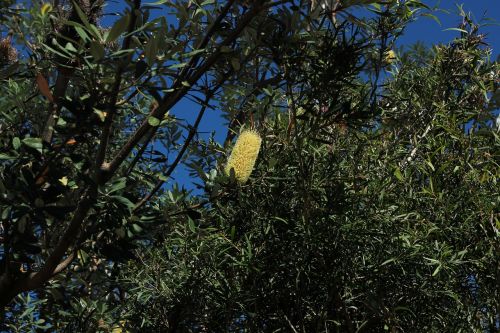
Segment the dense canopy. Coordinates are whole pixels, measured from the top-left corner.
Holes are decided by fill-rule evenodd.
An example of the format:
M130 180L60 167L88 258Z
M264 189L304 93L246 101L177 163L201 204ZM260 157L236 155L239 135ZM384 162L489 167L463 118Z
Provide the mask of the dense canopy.
M497 332L500 320L500 126L495 124L500 101L500 69L478 23L460 6L460 26L453 27L457 37L444 45L401 45L397 42L412 21L437 19L426 1L414 0L262 0L248 1L222 0L128 1L10 1L0 1L0 332L27 332Z

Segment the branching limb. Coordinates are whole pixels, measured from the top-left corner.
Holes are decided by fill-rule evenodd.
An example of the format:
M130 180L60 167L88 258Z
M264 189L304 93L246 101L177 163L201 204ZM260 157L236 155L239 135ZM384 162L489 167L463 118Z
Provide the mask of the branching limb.
M197 130L205 112L207 107L210 100L223 83L224 83L229 75L228 72L211 91L207 94L204 102L200 110L194 123L190 128L188 135L181 149L178 153L175 159L168 169L165 174L165 179L168 179L171 175L182 159L185 153L192 141L197 132ZM156 194L166 181L164 180L159 180L153 189L136 204L133 211L135 212L138 210Z
M227 38L220 43L217 48L199 67L192 76L185 80L176 80L173 87L174 91L165 96L162 104L149 115L158 119L162 119L166 113L170 109L185 96L190 89L219 59L222 52L222 47L229 45L237 39L242 31L263 8L263 6L255 6L243 16L238 25ZM101 170L105 175L100 179L107 181L115 173L118 168L129 155L143 137L151 130L156 131L149 123L146 118L137 130L136 130L110 163L106 167Z
M83 198L80 202L67 228L61 237L58 243L39 271L32 273L24 279L0 286L0 308L9 303L12 299L16 295L24 291L32 290L40 287L56 274L61 271L69 265L72 259L63 259L66 252L73 243L77 237L88 213L95 201L97 196L97 186L92 185L86 192Z
M100 144L96 158L96 167L99 168L105 159L106 152L110 137L114 117L116 113L118 97L122 80L123 73L132 59L132 55L128 55L124 60L123 58L118 67L115 76L113 86L111 90L108 112L104 124L103 132L101 133ZM134 0L134 5L131 10L129 23L127 31L127 37L124 38L122 46L122 50L128 49L130 46L132 38L132 33L135 28L137 20L137 13L140 9L141 5L141 0Z

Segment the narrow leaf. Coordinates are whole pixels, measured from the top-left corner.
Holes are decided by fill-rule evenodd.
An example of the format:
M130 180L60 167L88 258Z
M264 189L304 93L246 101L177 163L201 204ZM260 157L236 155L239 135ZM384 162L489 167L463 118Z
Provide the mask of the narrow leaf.
M37 84L38 88L42 94L43 95L52 103L54 102L54 99L49 87L48 81L45 78L41 73L38 73L36 79Z

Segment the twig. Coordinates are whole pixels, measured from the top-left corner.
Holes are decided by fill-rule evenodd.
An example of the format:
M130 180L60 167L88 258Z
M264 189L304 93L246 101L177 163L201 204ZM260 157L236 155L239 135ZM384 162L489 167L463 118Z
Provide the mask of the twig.
M294 333L298 333L298 331L296 329L285 314L284 313L284 317L287 322L292 330L293 330Z
M210 100L220 86L220 84L218 84L215 89L212 90L210 94L207 95L194 123L190 129L187 137L181 149L177 155L176 158L165 173L165 180L159 180L153 189L137 203L133 210L134 213L143 206L146 202L150 200L153 195L162 187L166 180L170 177L172 173L180 162L184 155L186 151L197 132L197 130L205 111Z
M400 168L405 168L415 157L418 151L418 144L421 143L417 141L416 140L415 145L410 154L407 158L400 162ZM423 140L428 134L430 131L432 127L432 122L434 121L435 117L435 115L433 118L426 128L423 134L418 137L419 141Z
M47 120L42 134L42 140L50 145L52 140L54 129L55 124L60 111L61 105L60 100L65 93L69 82L69 76L65 74L63 70L59 69L58 74L55 85L54 92L54 100L49 105L50 112Z
M116 113L117 107L117 102L121 84L123 72L129 64L132 58L132 53L120 62L120 63L116 72L113 87L111 91L111 99L109 103L108 113L106 117L103 130L101 134L100 144L96 158L96 167L99 168L104 161L109 140L110 139L111 129L113 123L113 119ZM137 20L137 13L141 6L141 0L134 0L134 5L131 9L131 16L127 31L128 31L128 35L124 40L122 46L122 50L129 49L132 38L132 33L135 28Z

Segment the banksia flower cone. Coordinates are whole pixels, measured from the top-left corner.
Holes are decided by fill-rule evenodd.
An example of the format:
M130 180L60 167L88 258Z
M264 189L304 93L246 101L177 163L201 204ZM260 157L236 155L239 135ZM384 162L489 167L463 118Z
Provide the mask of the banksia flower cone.
M237 139L226 166L225 171L227 175L230 175L231 169L233 169L238 182L242 184L247 181L254 167L260 148L262 140L258 133L252 130L244 130Z
M0 66L4 64L10 64L16 61L17 61L17 54L18 56L16 49L11 45L11 41L9 37L5 38L0 40Z

